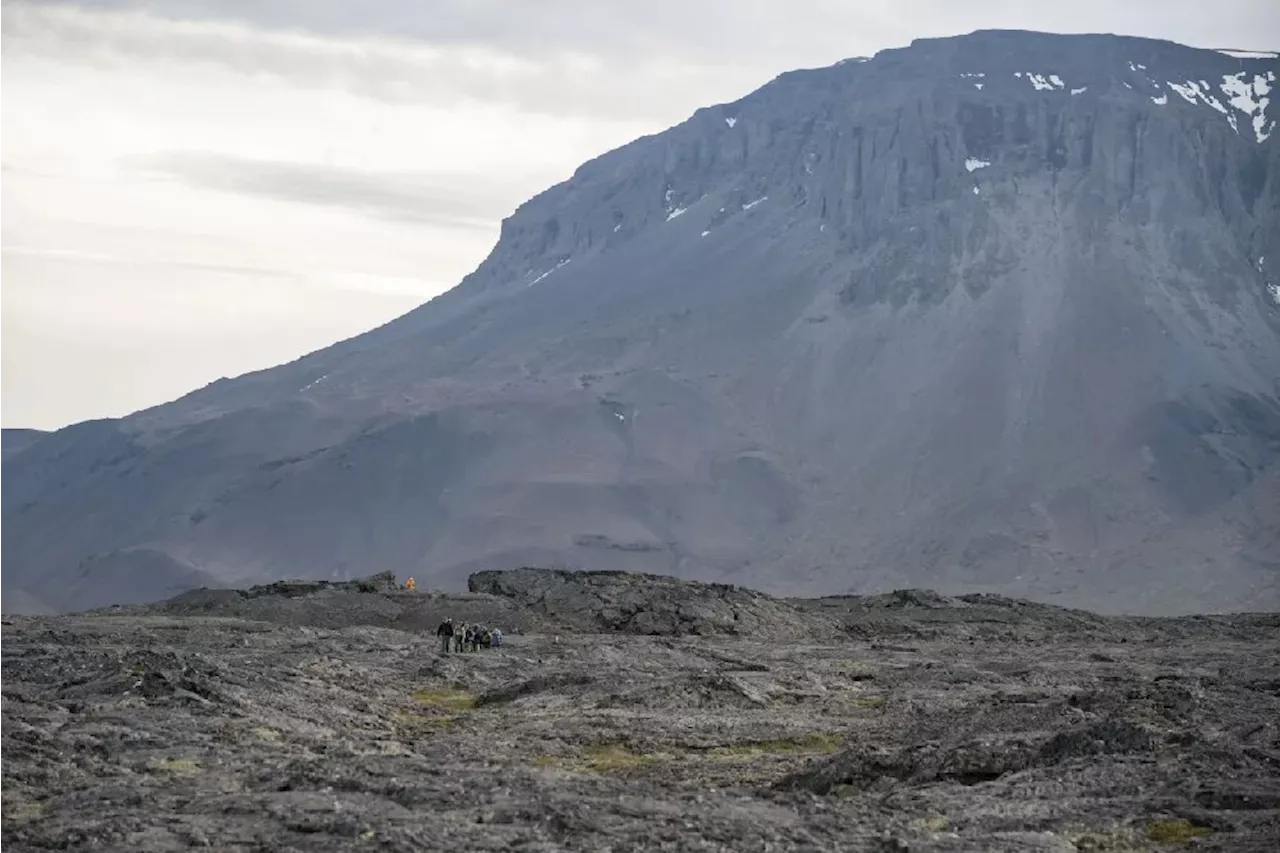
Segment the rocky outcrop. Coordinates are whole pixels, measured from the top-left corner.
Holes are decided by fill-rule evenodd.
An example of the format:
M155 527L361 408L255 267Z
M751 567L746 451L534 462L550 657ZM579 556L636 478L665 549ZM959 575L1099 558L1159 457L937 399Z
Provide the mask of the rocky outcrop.
M290 580L255 586L245 590L204 588L192 590L156 605L106 608L97 612L105 614L154 613L176 616L212 616L329 629L358 626L376 626L416 632L432 632L445 618L497 627L508 633L551 630L557 626L510 598L489 595L401 589L393 572L385 572L350 581L322 581Z
M471 574L467 585L472 592L506 597L550 619L585 631L655 635L739 635L764 638L836 633L837 624L820 615L806 615L785 602L743 587L684 581L669 577L636 573L551 570L524 568L510 571L487 571Z

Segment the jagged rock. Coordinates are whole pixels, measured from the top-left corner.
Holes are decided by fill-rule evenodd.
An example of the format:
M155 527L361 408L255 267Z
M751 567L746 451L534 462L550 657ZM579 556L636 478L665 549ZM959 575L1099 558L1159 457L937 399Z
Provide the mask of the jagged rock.
M755 591L731 585L695 583L662 576L617 572L582 572L526 568L507 571L484 571L469 576L468 587L473 592L508 598L550 619L582 630L653 635L705 635L724 634L757 637L781 637L824 633L829 637L837 632L836 624L819 616L803 614L787 603Z

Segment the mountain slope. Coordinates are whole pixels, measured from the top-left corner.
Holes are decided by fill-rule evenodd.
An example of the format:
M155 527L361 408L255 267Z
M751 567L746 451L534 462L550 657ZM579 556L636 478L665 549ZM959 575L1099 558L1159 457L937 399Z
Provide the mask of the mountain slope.
M661 572L797 595L928 585L948 591L993 591L1100 609L1163 612L1276 605L1280 590L1280 293L1267 276L1268 255L1280 259L1280 165L1270 93L1280 63L1132 38L981 31L782 77L736 103L701 110L683 124L600 157L515 211L490 257L454 290L384 327L281 367L226 381L122 421L83 424L38 440L4 462L4 555L10 583L61 607L158 597L197 580L236 585L288 576L353 577L388 568L433 585L459 585L469 571L534 563ZM141 551L151 568L127 570Z

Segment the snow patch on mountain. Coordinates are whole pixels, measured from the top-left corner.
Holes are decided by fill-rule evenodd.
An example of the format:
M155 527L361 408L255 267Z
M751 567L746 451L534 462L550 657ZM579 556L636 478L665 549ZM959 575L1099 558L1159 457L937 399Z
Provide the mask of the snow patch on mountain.
M1280 58L1280 53L1272 51L1256 51L1223 49L1216 50L1216 52L1239 59L1275 59Z
M1060 77L1054 73L1046 76L1032 72L1025 72L1025 75L1037 91L1044 91L1061 90L1065 85ZM1024 76L1024 72L1014 72L1015 79Z
M552 268L540 274L526 285L526 287L532 287L548 277L554 272L566 265L570 262L571 258L565 258L560 261Z
M1250 117L1256 141L1260 143L1265 142L1274 128L1276 121L1267 119L1266 111L1269 104L1269 95L1271 84L1275 78L1274 71L1263 74L1254 74L1251 83L1244 79L1248 72L1243 71L1230 75L1224 75L1221 90L1233 107Z
M971 157L966 159L965 164L966 171L972 172L976 170L988 167L992 164L990 161L983 160Z

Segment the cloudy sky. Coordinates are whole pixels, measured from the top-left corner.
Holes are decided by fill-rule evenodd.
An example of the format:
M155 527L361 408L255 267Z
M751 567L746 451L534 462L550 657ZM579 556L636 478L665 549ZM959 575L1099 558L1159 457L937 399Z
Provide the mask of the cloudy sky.
M787 69L818 66L926 37L994 27L1146 35L1211 47L1280 47L1280 20L1272 0L1220 0L1209 9L1199 0L1077 0L1067 3L930 0L508 0L83 0L76 2L3 1L2 194L2 425L50 428L89 418L121 415L180 395L215 379L278 363L384 322L452 286L491 250L500 221L527 197L567 177L581 161L684 119L699 106L733 100Z

